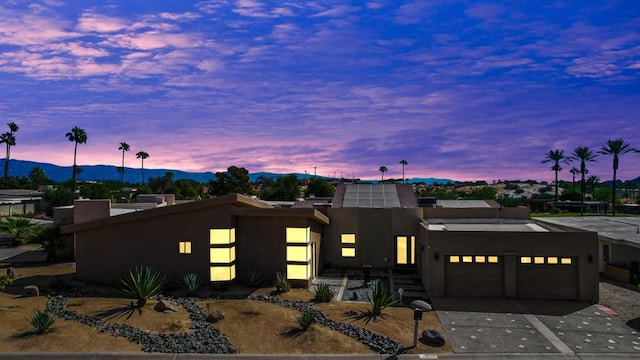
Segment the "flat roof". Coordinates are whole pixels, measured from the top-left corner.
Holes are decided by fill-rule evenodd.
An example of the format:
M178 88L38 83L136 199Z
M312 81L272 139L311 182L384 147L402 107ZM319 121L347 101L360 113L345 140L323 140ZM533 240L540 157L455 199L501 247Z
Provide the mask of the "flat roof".
M597 232L599 237L614 242L640 248L640 217L635 216L633 217L591 216L575 217L538 217L534 219L538 222L566 227L580 230Z
M465 231L474 232L484 231L489 232L546 232L550 231L534 223L502 223L504 224L496 223L487 223L483 224L475 223L443 223L441 224L429 224L428 229L432 231L456 231L461 232Z
M483 200L436 200L436 207L451 208L487 208L492 207L490 204Z

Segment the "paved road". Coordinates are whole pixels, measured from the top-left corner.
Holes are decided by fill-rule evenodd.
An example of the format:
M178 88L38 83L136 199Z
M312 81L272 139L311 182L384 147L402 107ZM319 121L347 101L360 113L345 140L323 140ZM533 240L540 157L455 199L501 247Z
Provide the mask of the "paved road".
M0 246L0 261L2 261L23 253L24 253L31 250L29 249L15 247L7 248L1 248Z

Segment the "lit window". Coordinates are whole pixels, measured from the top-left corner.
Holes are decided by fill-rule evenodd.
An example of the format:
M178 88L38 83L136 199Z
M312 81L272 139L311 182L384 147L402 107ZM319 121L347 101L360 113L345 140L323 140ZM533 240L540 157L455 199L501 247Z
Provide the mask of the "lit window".
M456 263L460 262L460 257L458 256L450 256L449 258L449 262L452 263Z
M468 263L474 262L473 261L473 257L471 256L463 256L463 262Z
M396 247L397 257L396 262L400 265L404 265L408 264L408 260L407 251L408 241L406 236L398 236L396 242Z
M485 261L485 256L475 256L475 262L478 263L484 263Z
M235 247L228 248L210 248L210 263L230 263L235 261Z
M547 259L547 263L550 264L558 264L558 258L556 257L548 257Z
M287 256L287 261L305 262L309 261L311 257L310 250L310 246L286 246Z
M572 259L570 258L562 258L561 260L561 264L570 264L572 263Z
M488 262L491 263L498 263L498 256L488 256Z
M310 228L286 228L286 243L309 243Z
M342 248L342 257L355 257L355 248Z
M225 244L231 244L235 243L235 229L210 229L210 244L224 245Z
M299 265L295 264L287 264L287 279L300 280L307 280L310 278L311 268L310 264Z
M235 273L235 265L228 266L210 266L210 281L229 281L235 279L236 274Z
M179 253L184 254L191 254L191 242L179 242Z
M356 243L355 234L341 234L341 243L346 244L354 244Z
M545 262L545 258L543 257L534 257L534 263L537 264L544 264Z
M532 261L531 257L521 257L521 259L520 257L521 263L526 264L530 264Z

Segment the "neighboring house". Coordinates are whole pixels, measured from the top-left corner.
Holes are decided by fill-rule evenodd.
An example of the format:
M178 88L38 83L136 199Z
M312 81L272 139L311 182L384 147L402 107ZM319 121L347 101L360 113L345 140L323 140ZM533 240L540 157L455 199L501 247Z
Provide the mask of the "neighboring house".
M5 189L0 191L0 216L17 216L37 213L40 208L40 204L44 195L43 192L33 190L15 189Z
M62 232L75 233L77 276L90 281L113 282L135 266L150 265L159 269L170 278L178 279L187 273L194 273L213 282L224 281L246 282L250 272L258 272L266 279L273 279L277 272L284 273L293 284L307 286L325 268L361 269L365 266L414 273L431 296L477 296L566 299L598 302L597 237L595 233L562 230L556 227L535 225L526 208L501 208L495 201L438 201L435 207L420 207L410 185L378 184L340 184L333 199L314 199L311 203L274 205L241 195L232 195L110 217L109 204L98 201L77 202L75 211L94 214L64 227ZM103 209L97 212L88 210L87 206Z

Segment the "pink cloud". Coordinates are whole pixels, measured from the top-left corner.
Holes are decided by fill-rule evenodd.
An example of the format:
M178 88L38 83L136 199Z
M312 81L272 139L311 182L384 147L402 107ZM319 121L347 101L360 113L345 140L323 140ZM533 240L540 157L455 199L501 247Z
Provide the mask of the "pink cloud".
M91 12L84 12L80 18L76 27L80 31L87 32L110 33L116 32L125 29L127 26L126 22L121 19L93 13Z

